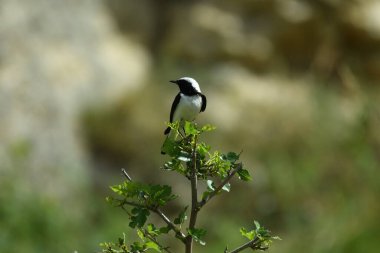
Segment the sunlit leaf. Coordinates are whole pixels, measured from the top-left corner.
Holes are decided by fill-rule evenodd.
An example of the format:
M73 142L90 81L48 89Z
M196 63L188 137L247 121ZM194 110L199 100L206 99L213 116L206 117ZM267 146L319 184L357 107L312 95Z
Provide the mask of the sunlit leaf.
M245 237L250 240L253 240L254 236L255 238L256 232L255 230L249 231L247 231L243 226L240 230L241 235Z
M196 126L194 122L185 121L184 128L186 136L193 135L198 135L200 133Z
M161 252L161 250L159 246L160 245L158 245L154 242L152 241L147 242L145 244L145 248L148 249L152 249L158 252Z
M144 241L145 237L142 231L141 230L137 230L137 234L142 241L143 239Z
M216 129L216 127L210 124L205 124L207 125L202 126L201 131L204 132L212 131Z
M187 162L191 161L191 157L182 156L178 156L177 159L184 162Z
M222 190L227 191L225 192L230 192L231 187L230 183L226 183L222 188Z
M176 132L177 132L180 126L180 122L179 121L175 121L173 122L166 122L166 125L171 128L171 130L175 131Z
M203 157L207 155L210 149L210 146L209 146L204 143L199 143L197 146L197 150L199 154L199 155Z
M208 180L206 181L207 183L207 189L210 191L214 191L215 190L215 186L213 181L212 180Z

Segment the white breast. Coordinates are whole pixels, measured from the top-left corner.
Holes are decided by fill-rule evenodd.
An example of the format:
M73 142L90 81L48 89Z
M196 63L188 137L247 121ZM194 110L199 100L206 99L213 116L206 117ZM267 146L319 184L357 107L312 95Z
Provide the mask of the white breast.
M174 121L178 120L182 120L193 121L199 113L201 108L202 103L202 99L200 95L188 96L182 94L182 93L180 94L181 98L180 101L173 116Z

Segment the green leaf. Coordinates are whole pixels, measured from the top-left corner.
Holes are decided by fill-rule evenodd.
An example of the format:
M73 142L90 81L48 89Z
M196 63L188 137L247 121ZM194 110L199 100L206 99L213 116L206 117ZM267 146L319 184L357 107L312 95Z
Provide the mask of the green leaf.
M187 229L189 235L197 242L204 246L206 244L202 239L205 235L207 231L205 229L199 228L194 228L192 229Z
M261 228L261 227L259 223L258 221L257 223L256 219L254 222L256 229L257 230Z
M147 227L146 232L151 235L156 236L160 234L159 228L158 230L155 226L155 225L150 223L150 224L147 225Z
M227 160L226 156L217 151L215 151L209 158L205 163L204 165L209 167L212 172L213 170L213 173L223 179L224 178L228 175L228 173L230 170L231 166L231 162Z
M171 157L177 157L181 150L180 145L179 147L179 142L174 139L167 137L164 142L161 149L161 152L165 153Z
M202 200L206 200L211 193L210 191L206 191L204 192L203 192L202 196Z
M186 219L187 221L187 217L186 212L188 208L188 206L186 206L181 212L178 217L174 219L174 223L178 225L179 225L183 224Z
M258 239L257 242L254 247L251 248L254 250L263 250L268 249L273 240L282 240L277 236L272 236L269 230L266 229L262 226L256 221L254 221L255 227L255 229L248 231L244 228L240 229L241 234L247 238L247 239L252 240L256 238Z
M119 246L121 246L125 243L124 238L120 238L119 236L118 241Z
M138 228L137 233L138 237L142 240L146 239L145 238L145 236L143 232L139 229Z
M146 249L152 249L158 252L161 252L161 250L159 246L160 245L158 245L154 242L152 241L148 241L150 242L146 242L145 245L144 245Z
M249 231L248 231L243 227L239 229L241 230L240 231L241 235L245 237L250 240L253 240L256 235L256 231L255 230Z
M201 157L205 157L208 153L211 147L210 146L205 144L206 143L198 143L197 148L198 153Z
M239 160L240 155L234 152L228 152L226 156L227 157L225 158L233 164L238 160Z
M144 250L144 245L139 242L134 242L131 246L131 252L140 252Z
M171 130L175 131L176 132L177 132L180 126L180 122L179 121L175 121L173 122L167 122L166 125L171 128Z
M238 175L240 180L244 181L248 181L252 180L252 179L248 171L249 170L244 169L240 169L240 171L239 169L237 173Z
M162 206L166 204L167 202L176 198L177 196L173 194L172 195L172 190L170 186L166 185L149 185L149 187L147 190L148 199L152 202L153 205L158 205Z
M139 207L136 207L131 210L132 215L133 213L134 215L130 218L131 222L130 221L129 225L131 228L135 228L136 226L139 228L143 227L146 221L148 216L150 215L150 213L147 209Z
M184 127L185 133L186 136L193 135L198 135L200 133L196 126L194 122L185 121Z
M140 183L136 182L126 181L121 184L112 186L110 187L113 192L117 193L117 194L125 197L130 198L138 196L144 186Z
M201 129L202 132L206 132L215 130L216 128L216 127L210 124L205 124L207 125L204 125Z
M168 226L164 227L159 228L159 232L162 234L166 234L172 229Z
M123 188L122 185L113 185L115 186L111 186L110 189L114 192L120 195L122 195L124 191L123 192Z
M181 163L181 161L175 158L176 159L173 159L165 163L163 168L167 170L174 171L176 171L180 173L183 173L185 169L184 168Z

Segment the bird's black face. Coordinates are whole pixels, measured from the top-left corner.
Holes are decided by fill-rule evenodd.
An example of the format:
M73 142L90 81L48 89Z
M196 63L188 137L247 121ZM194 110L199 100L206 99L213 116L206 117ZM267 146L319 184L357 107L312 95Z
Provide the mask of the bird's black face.
M199 93L193 86L191 82L185 79L180 79L171 81L170 82L177 84L180 90L180 92L186 95L190 96L195 95Z

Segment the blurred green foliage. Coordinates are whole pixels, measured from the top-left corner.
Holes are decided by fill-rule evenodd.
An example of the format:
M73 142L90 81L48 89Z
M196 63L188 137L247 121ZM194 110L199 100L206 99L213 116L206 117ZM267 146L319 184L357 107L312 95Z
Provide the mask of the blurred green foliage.
M25 177L29 166L25 162L31 151L30 143L22 141L13 145L8 152L11 169L7 168L2 164L0 168L0 251L5 252L73 252L77 250L78 252L95 251L100 238L111 238L115 229L123 229L123 216L104 207L104 197L89 194L90 189L84 188L84 192L78 192L77 199L63 199L58 202L54 195L47 192L36 192L35 187L36 183ZM43 187L43 182L39 182L39 187ZM90 235L88 231L94 231Z

